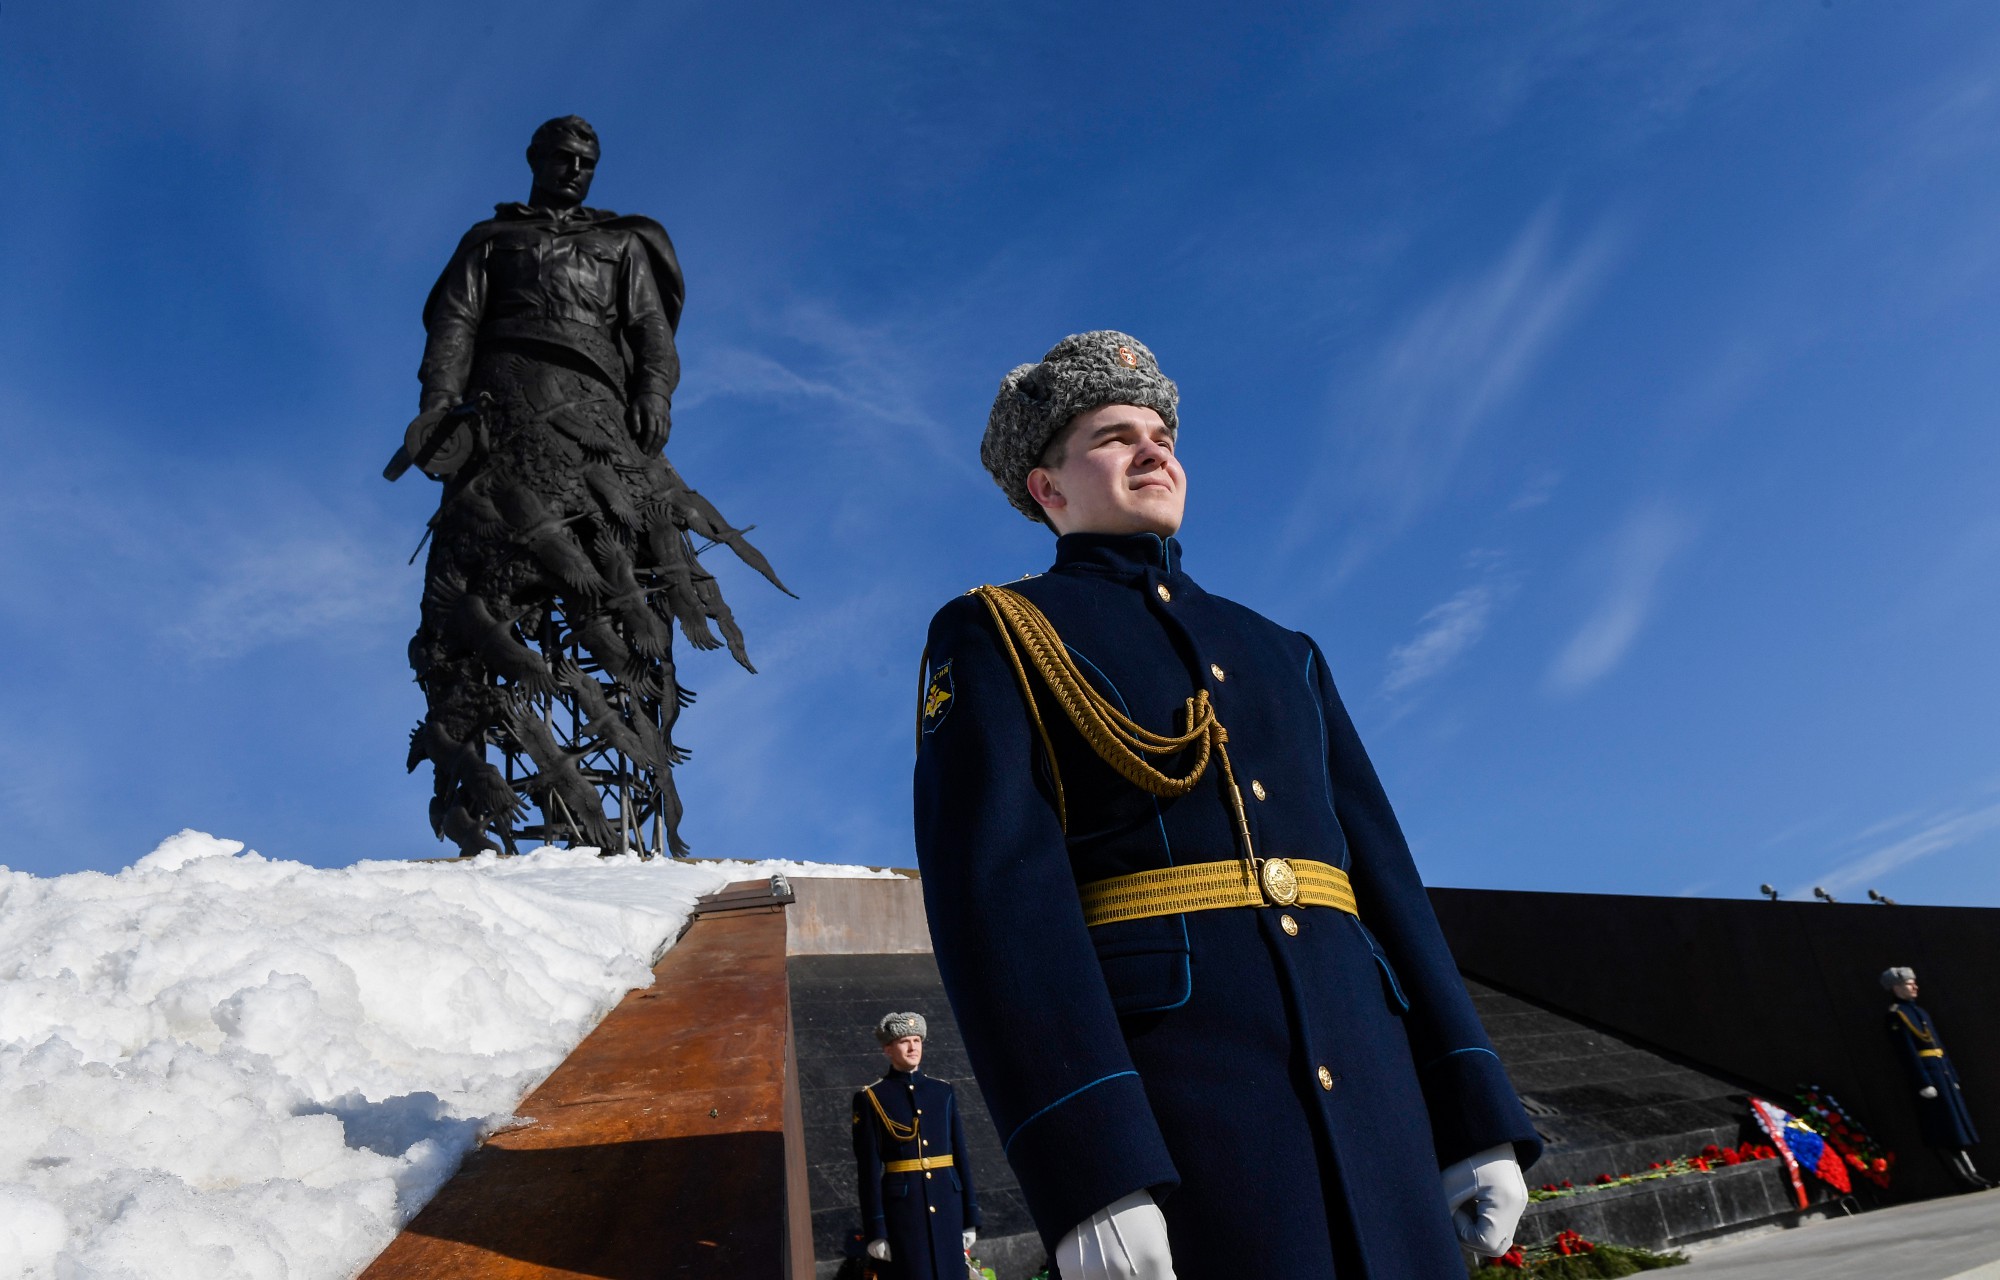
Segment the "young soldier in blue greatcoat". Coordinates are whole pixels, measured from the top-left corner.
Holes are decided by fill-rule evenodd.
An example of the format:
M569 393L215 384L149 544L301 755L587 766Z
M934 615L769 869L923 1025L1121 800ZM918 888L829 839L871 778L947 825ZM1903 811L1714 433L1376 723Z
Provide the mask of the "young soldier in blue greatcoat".
M860 1199L869 1256L881 1263L882 1280L963 1280L967 1272L965 1251L974 1243L979 1217L953 1086L920 1073L927 1023L920 1014L905 1012L885 1015L875 1030L889 1064L884 1077L855 1094L853 1102L853 1144L859 1172Z
M1967 1149L1981 1141L1962 1094L1959 1079L1929 1014L1916 1003L1919 988L1913 968L1897 967L1884 971L1879 981L1895 997L1887 1015L1887 1030L1916 1093L1919 1121L1926 1143L1936 1150L1956 1180L1968 1189L1979 1190L1996 1185L1977 1170Z
M1177 391L1136 338L1103 330L1071 337L1002 381L981 456L1016 508L1059 534L1049 572L958 598L935 615L926 646L915 783L916 840L937 962L986 1100L1033 1217L1068 1280L1256 1277L1260 1280L1458 1280L1461 1244L1489 1256L1505 1251L1528 1198L1520 1171L1541 1145L1475 1015L1384 793L1314 641L1206 590L1184 569L1178 540L1187 480L1176 455Z

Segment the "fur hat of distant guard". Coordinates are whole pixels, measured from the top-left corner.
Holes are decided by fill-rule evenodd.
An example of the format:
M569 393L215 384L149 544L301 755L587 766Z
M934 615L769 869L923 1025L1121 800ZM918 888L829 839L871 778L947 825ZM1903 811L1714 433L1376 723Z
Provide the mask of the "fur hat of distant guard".
M1025 478L1038 464L1051 439L1076 415L1106 404L1129 404L1154 409L1177 435L1178 388L1161 373L1153 353L1137 339L1114 329L1070 335L1050 349L1039 363L1019 365L1002 379L981 444L981 460L1014 506L1029 518L1046 523L1044 513L1028 492Z
M923 1016L914 1012L892 1012L884 1016L877 1025L876 1034L879 1042L886 1046L902 1038L913 1035L927 1040L927 1023Z
M1882 987L1886 990L1891 990L1900 983L1916 981L1915 971L1910 967L1891 967L1882 972L1879 980Z

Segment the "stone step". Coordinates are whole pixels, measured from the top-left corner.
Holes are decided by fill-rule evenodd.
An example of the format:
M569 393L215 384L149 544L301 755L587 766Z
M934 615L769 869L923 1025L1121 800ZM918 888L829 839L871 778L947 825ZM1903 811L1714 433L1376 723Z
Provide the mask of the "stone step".
M1765 1225L1788 1225L1800 1214L1782 1161L1767 1160L1618 1187L1609 1187L1531 1204L1516 1233L1517 1242L1545 1242L1567 1228L1589 1239L1663 1251Z

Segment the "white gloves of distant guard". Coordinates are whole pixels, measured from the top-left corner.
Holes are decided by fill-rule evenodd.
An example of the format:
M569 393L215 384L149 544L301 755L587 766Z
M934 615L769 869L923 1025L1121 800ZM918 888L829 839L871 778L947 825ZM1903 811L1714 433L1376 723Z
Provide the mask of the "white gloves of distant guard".
M1934 1086L1927 1086L1918 1092L1918 1097L1926 1099L1933 1099L1939 1096L1938 1089Z
M1528 1192L1511 1143L1485 1150L1442 1171L1443 1190L1453 1223L1463 1247L1486 1257L1497 1257L1512 1248L1514 1232L1529 1202Z
M886 1262L892 1260L891 1249L888 1239L878 1239L867 1243L865 1250L868 1256L876 1260ZM962 1231L961 1236L963 1249L969 1250L976 1241L977 1231L969 1228Z
M1065 1280L1175 1280L1164 1217L1148 1193L1140 1190L1124 1197L1086 1219L1058 1242L1056 1253L1058 1268Z

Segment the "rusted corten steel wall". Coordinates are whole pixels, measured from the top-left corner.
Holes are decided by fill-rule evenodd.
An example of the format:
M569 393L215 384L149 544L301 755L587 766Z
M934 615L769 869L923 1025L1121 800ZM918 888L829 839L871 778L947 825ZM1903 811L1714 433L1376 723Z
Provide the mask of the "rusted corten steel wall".
M1855 1118L1899 1156L1892 1194L1899 1198L1944 1194L1955 1188L1921 1140L1910 1086L1884 1032L1890 998L1877 979L1888 966L1912 966L1960 1077L1972 1115L1988 1141L1973 1154L1985 1171L2000 1167L2000 1020L1993 1016L2000 989L2000 909L1809 903L1433 888L1429 893L1455 959L1465 974L1704 1067L1782 1103L1797 1085L1815 1084L1831 1090Z
M784 906L765 906L699 918L656 967L654 987L631 993L517 1110L530 1124L491 1137L365 1273L361 1280L543 1280L561 1276L606 1280L801 1280L814 1274L786 968Z

